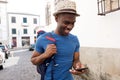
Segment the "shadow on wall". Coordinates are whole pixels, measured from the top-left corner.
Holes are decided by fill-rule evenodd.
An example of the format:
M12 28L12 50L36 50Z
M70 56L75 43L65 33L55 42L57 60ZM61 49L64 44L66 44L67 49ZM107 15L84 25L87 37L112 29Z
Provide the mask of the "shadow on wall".
M90 70L89 68L86 73L79 75L73 75L74 79L77 80L112 80L110 75L106 73L100 73L98 74L91 71Z
M119 64L120 58L120 49L104 48L98 48L90 47L92 48L88 47L82 47L80 51L81 51L81 55L80 57L81 61L83 64L87 64L87 65L89 69L89 71L85 74L83 74L79 76L74 76L75 80L120 80L120 72L119 67L120 69L120 62Z

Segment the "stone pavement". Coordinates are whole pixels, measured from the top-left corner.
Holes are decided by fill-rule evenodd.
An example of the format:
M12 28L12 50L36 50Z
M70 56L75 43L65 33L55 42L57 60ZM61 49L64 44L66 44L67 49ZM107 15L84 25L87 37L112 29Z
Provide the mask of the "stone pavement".
M7 59L4 65L4 69L2 70L0 70L0 80L40 80L40 75L36 72L36 68L30 61L31 56L32 52L31 52L26 49L22 50L20 50L14 51L15 50L11 51L15 54L13 54L13 57L9 57L9 59Z

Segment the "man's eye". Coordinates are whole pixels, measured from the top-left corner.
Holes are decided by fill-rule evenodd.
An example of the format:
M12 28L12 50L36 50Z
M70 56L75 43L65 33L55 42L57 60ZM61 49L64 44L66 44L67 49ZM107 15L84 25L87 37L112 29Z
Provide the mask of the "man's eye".
M74 23L71 24L74 25Z
M69 22L64 22L64 24L68 25L69 24L71 23Z

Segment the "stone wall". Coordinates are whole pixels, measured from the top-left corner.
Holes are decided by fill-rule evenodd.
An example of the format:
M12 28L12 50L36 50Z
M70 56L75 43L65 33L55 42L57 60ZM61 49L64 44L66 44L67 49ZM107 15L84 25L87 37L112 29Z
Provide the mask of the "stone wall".
M83 79L80 78L80 76L75 76L75 80L120 80L120 61L119 63L120 59L120 49L108 48L97 48L91 47L93 48L87 47L81 47L80 54L80 58L82 63L87 65L89 68L89 72L86 74L81 75L82 78L83 76Z

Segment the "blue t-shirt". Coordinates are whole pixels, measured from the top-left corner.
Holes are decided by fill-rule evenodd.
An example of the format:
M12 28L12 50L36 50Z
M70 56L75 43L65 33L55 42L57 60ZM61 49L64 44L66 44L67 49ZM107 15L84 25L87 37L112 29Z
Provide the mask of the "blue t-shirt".
M62 36L58 35L53 32L49 33L46 33L42 35L39 37L38 38L36 44L35 50L40 53L43 53L45 50L48 44L56 44L57 49L57 53L55 54L54 59L54 60L53 62L52 60L47 68L45 76L45 80L51 80L51 77L53 77L53 80L73 80L72 74L69 71L69 69L71 69L73 61L73 57L75 52L79 52L79 46L80 48L79 42L77 37L71 34L70 34L67 36ZM52 37L57 41L55 42L51 41L47 39L46 40L46 36L50 36L48 35L52 34ZM55 61L56 64L59 64L56 66L54 66L54 61Z

